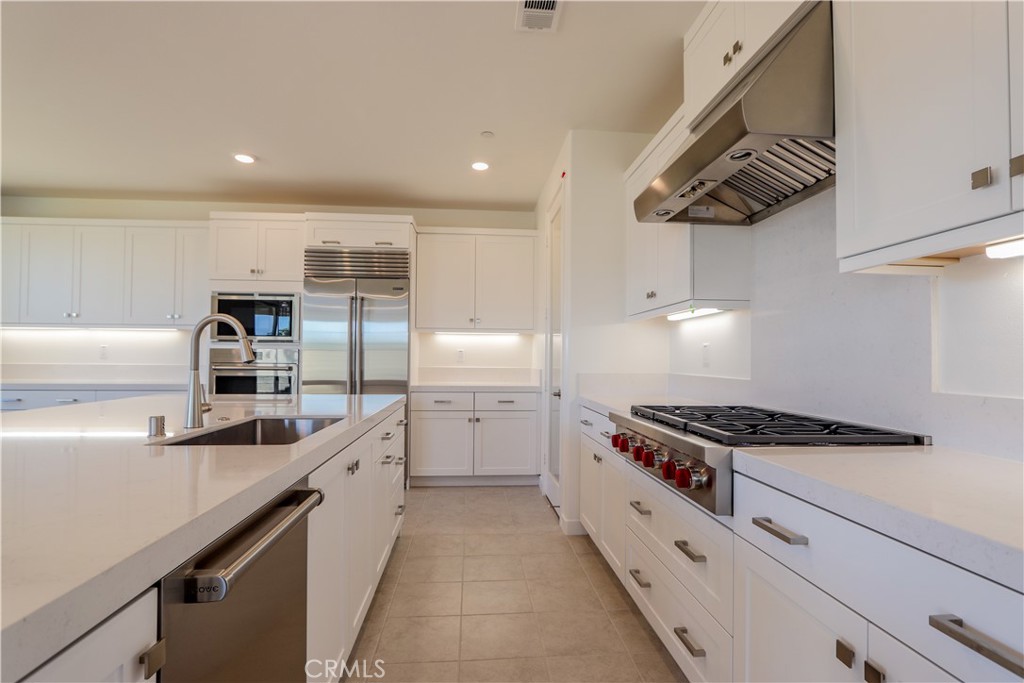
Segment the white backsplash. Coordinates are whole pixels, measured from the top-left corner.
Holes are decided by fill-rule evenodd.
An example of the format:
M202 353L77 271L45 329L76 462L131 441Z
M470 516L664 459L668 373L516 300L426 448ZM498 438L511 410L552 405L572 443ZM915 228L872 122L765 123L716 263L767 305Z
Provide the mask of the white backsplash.
M468 384L485 385L489 384L528 385L539 385L541 380L541 373L540 369L524 368L445 366L421 366L415 372L411 383L415 385L450 384Z

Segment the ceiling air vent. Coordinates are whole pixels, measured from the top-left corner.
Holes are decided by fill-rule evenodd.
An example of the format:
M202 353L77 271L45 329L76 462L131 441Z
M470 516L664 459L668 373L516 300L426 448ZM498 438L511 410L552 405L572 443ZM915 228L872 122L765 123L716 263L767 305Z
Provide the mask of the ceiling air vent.
M552 32L556 30L561 8L560 0L522 0L517 4L516 21L516 31L524 31Z

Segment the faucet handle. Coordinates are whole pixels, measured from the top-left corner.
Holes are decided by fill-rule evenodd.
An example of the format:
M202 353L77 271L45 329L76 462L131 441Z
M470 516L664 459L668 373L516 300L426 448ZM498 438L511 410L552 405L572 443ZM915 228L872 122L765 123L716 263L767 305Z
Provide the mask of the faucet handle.
M207 402L202 402L200 405L202 413L206 413L211 412L213 408L211 403Z
M202 413L207 413L212 411L212 403L207 401L206 393L204 384L200 383L200 408Z

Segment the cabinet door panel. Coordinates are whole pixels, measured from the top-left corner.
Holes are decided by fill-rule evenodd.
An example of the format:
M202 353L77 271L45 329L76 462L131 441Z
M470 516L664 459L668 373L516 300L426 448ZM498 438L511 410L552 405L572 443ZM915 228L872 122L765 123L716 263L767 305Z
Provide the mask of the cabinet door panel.
M868 623L868 658L872 666L884 673L886 683L928 683L951 682L958 680L916 652L883 631L873 624Z
M693 230L690 225L669 223L657 226L657 268L658 282L657 295L654 300L654 307L663 306L691 299L694 295L693 288L693 255L691 235Z
M92 227L77 229L77 248L79 252L77 282L78 295L75 312L79 315L72 320L78 324L114 324L123 322L125 235L125 229L121 227Z
M20 303L22 287L22 241L23 227L14 225L3 225L0 233L2 254L2 283L0 287L2 294L2 304L0 304L0 323L15 323L20 321Z
M193 325L201 318L211 312L210 291L208 274L209 270L209 259L207 255L209 240L209 231L201 229L178 229L177 234L177 297L175 313L180 316L175 322L179 325Z
M1010 122L1011 126L1010 135L1011 148L1010 153L1011 158L1024 155L1024 3L1012 0L1008 5L1009 44ZM1017 211L1024 209L1024 172L1011 178L1012 208Z
M770 557L741 539L735 538L735 607L734 672L736 681L804 681L813 682L862 680L864 658L867 653L867 621ZM838 640L853 650L853 661L849 668L836 657Z
M412 411L411 416L411 449L410 470L411 476L460 476L473 474L473 413L469 411Z
M474 466L473 473L477 475L524 475L539 474L537 459L537 413L533 411L477 411L475 415L475 431Z
M475 317L475 236L429 234L419 236L417 242L417 275L416 327L430 329L473 329Z
M170 256L176 253L176 232L172 229L129 228L126 232L126 272L128 283L125 294L125 322L131 324L168 325L174 323L173 315L176 311L175 303L176 261Z
M251 280L257 277L253 271L258 267L258 231L256 222L248 220L220 220L210 222L210 278L215 279Z
M775 1L771 0L744 1L737 15L737 40L741 43L739 52L733 55L736 66L740 68L754 57L770 40L800 7L802 0Z
M626 296L627 314L631 315L649 310L660 305L648 295L659 288L658 276L661 262L659 256L659 237L660 226L639 223L633 220L631 210L627 220L627 287Z
M324 491L324 501L308 517L307 608L307 658L319 660L342 659L348 654L347 645L350 639L347 611L346 563L348 554L345 544L345 498L348 457L343 451L309 475L309 486Z
M599 449L595 447L585 435L581 440L580 461L579 470L580 474L579 483L579 507L580 521L595 544L599 544L601 535L601 510L602 506L601 491L601 465L598 459L602 457Z
M73 292L75 279L75 228L67 226L42 225L24 229L23 237L25 245L23 266L25 270L23 277L24 287L22 294L22 322L35 323L65 323L71 320L66 314L74 312Z
M855 2L836 6L837 70L837 141L843 173L838 177L842 192L852 193L853 216L839 211L838 255L850 256L992 218L1010 212L1010 186L1005 169L1009 138L1009 115L1006 4L994 2ZM972 172L992 166L992 184L972 191Z
M691 111L698 115L718 94L735 73L735 63L724 59L726 53L732 59L731 48L735 40L737 3L726 1L719 1L712 11L710 15L685 47L684 60L684 100L691 106Z
M531 237L477 236L475 276L476 291L475 304L476 329L488 329L532 330L534 326L534 264L535 240Z
M258 274L261 279L285 281L299 281L303 280L304 221L259 221L259 268L262 272Z
M373 525L367 518L368 510L372 516L373 495L372 484L373 467L371 443L360 440L342 452L346 464L356 463L354 473L346 472L344 497L345 561L345 579L347 583L347 638L346 649L350 650L368 610L376 585L374 578Z
M616 455L604 455L599 452L599 456L603 458L601 466L601 530L599 548L609 565L622 581L625 577L626 529L626 511L628 491L628 465L624 459Z

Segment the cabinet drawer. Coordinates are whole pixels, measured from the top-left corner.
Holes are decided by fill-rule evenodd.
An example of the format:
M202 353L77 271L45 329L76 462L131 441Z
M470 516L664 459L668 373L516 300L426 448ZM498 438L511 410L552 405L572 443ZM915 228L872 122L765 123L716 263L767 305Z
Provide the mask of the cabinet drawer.
M64 391L42 390L26 390L24 391L4 391L0 397L0 408L5 411L10 410L24 410L90 402L96 401L96 391Z
M514 392L502 393L483 393L477 392L475 396L475 409L479 411L484 410L537 410L537 393L518 393Z
M311 221L307 227L307 241L310 246L336 246L360 248L410 248L410 226L406 224L380 223L341 223L333 221Z
M626 531L626 588L689 681L732 681L732 638L696 600L650 552L634 533Z
M929 624L939 615L956 615L969 630L968 640L978 633L1018 653L1024 638L1024 596L1016 592L782 492L738 474L734 476L735 509L734 526L737 534L852 608L959 679L992 681L1019 680L1019 676ZM804 543L790 543L780 537L790 538Z
M450 410L469 411L473 410L473 392L457 392L439 393L430 392L426 393L411 393L411 410L418 411L431 410L429 411Z
M617 431L614 424L605 416L595 411L585 408L581 408L580 413L580 428L582 433L602 445L610 448L609 436Z
M728 632L732 633L733 615L733 536L732 531L649 478L634 467L630 467L627 507L627 526L668 569L678 581L682 583Z

